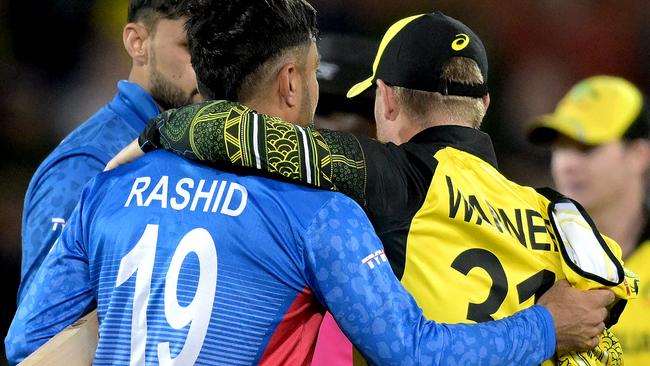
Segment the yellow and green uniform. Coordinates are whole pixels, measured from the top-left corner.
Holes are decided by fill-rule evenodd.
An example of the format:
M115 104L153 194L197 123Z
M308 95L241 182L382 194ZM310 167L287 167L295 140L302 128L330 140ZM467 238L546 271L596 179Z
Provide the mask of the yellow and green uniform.
M160 115L141 135L140 142L144 149L164 147L192 159L206 161L221 167L233 165L239 168L255 169L290 180L346 193L363 206L385 247L385 253L396 275L422 308L427 318L446 323L471 323L503 318L534 304L536 298L558 280L566 277L555 232L549 219L549 199L535 190L512 182L499 173L491 140L487 134L475 129L457 126L439 126L426 129L402 145L386 144L346 133L297 127L230 102L207 102Z
M627 305L625 310L618 322L612 329L619 339L622 345L625 356L625 366L643 366L650 365L650 288L643 286L639 288L638 298L634 301L630 301ZM648 225L642 238L640 243L632 254L627 258L625 263L626 267L638 274L641 279L650 278L650 225Z

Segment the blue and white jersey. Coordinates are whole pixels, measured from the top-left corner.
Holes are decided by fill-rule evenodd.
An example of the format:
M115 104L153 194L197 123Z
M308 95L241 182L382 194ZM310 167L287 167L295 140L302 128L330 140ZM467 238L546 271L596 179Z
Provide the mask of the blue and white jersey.
M350 199L340 194L262 178L212 170L159 150L118 169L98 176L87 186L60 239L55 244L22 300L5 342L10 363L17 363L97 303L100 325L95 365L309 365L323 312L328 309L357 348L372 364L442 365L466 363L490 365L537 365L554 354L555 340L551 313L538 305L505 320L474 325L441 325L425 319L416 303L393 274L382 247L362 209Z
M160 113L158 108L151 96L139 85L121 80L118 84L118 92L112 101L103 107L93 116L68 135L61 143L40 165L31 180L25 197L22 221L22 253L21 282L18 294L18 303L23 298L25 289L32 280L41 263L59 235L78 201L84 185L92 178L102 172L108 161L124 147L136 138L144 128L147 121Z

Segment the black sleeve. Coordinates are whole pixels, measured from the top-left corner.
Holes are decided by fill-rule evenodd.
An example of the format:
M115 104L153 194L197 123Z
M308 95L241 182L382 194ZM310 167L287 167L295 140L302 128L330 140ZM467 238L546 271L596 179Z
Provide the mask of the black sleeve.
M357 138L350 133L305 128L288 123L277 118L258 113L240 104L223 101L212 101L168 111L151 120L139 138L140 146L145 152L161 148L170 150L189 159L223 167L225 165L258 170L264 173L327 190L339 190L365 207L367 178L364 156Z
M151 120L139 139L140 145L145 152L163 147L189 159L220 166L229 165L237 167L255 169L294 181L329 190L337 190L351 197L371 212L384 213L395 208L407 206L408 201L419 196L419 192L428 188L428 179L423 179L418 154L390 143L384 144L365 137L356 137L349 133L300 127L283 121L278 118L260 114L240 104L226 101L211 101L167 111Z

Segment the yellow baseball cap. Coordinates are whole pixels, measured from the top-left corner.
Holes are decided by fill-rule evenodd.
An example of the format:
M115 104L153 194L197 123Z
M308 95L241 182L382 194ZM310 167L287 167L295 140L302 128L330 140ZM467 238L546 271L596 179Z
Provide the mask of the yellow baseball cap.
M532 143L541 144L553 142L561 134L586 145L597 145L621 139L639 119L644 109L644 98L640 90L627 80L619 77L599 75L588 78L576 84L560 102L552 114L544 115L535 120L528 134L528 138ZM643 125L639 127L639 137L644 134L646 138L648 131L647 121L643 121Z

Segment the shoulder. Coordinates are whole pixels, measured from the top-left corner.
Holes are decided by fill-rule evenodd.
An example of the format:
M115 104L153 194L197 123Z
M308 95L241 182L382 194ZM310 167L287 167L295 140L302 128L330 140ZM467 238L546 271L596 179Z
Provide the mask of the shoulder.
M56 148L48 155L39 168L39 170L45 170L64 161L78 157L93 158L104 165L125 146L138 136L139 131L136 131L119 115L106 106L104 106L97 113L87 120L66 136Z
M29 185L26 195L26 202L30 200L33 195L43 194L50 195L54 192L57 192L59 196L66 196L70 193L71 196L76 197L82 186L93 177L101 172L108 161L110 156L100 150L90 147L78 146L74 148L66 146L60 146L47 156L45 160L41 163L31 179Z
M639 241L638 245L626 261L642 259L645 264L650 258L650 238L644 237Z
M105 106L92 117L83 123L65 137L61 142L42 162L36 172L35 177L41 177L59 169L72 170L76 168L84 170L88 168L82 160L92 159L96 160L98 165L107 163L110 159L118 150L114 152L115 149L108 148L102 141L107 141L113 143L114 137L109 131L119 129L119 117L110 111ZM126 143L131 142L124 139ZM137 134L133 131L132 135Z
M334 204L342 201L358 207L357 203L346 195L337 191L326 190L305 185L293 182L278 181L264 178L250 176L251 179L259 180L264 185L271 185L280 192L283 192L283 199L293 202L297 202L310 203L304 206L310 210L318 210L320 207L329 203Z
M321 195L321 204L314 212L312 221L327 221L329 225L337 226L350 222L350 220L356 220L360 219L367 220L367 217L364 211L359 204L347 196L337 192L324 192ZM355 221L353 226L357 226L359 223Z
M90 118L69 134L56 149L61 153L79 148L91 151L98 151L112 157L125 146L138 136L140 131L136 131L124 118L114 111L108 105L103 107Z

